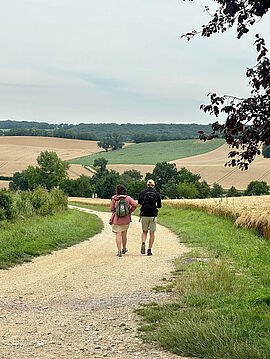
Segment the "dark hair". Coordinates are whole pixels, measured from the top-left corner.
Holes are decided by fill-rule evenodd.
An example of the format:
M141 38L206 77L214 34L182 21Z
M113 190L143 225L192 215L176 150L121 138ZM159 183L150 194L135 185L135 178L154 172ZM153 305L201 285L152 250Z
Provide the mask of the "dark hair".
M122 185L117 185L116 188L116 194L119 195L125 195L127 192L126 187Z

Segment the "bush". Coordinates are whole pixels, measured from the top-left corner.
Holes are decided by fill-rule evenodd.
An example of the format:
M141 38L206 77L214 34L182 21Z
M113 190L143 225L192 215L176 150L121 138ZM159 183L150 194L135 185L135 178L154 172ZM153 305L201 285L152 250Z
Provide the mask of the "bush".
M0 207L2 210L2 218L4 213L5 218L9 220L13 218L14 218L15 214L13 202L13 198L10 192L9 193L6 189L2 189L1 191L0 189Z
M67 209L68 207L68 199L64 192L61 190L57 189L53 189L49 194L50 214L55 213L63 211Z
M16 195L14 201L14 205L17 219L18 218L27 218L32 217L35 213L35 211L32 202L32 192L26 191L21 191Z

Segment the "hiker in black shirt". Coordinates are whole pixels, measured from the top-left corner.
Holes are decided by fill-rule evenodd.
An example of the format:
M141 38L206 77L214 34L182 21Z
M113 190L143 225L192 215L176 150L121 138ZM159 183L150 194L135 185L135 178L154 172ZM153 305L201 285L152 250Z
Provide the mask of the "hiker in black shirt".
M154 190L155 182L152 180L148 180L147 185L147 189L143 190L139 195L138 204L141 204L140 215L142 226L142 235L141 254L145 254L145 244L147 236L148 231L150 232L149 247L147 251L147 255L152 255L152 247L155 239L156 223L156 218L158 214L158 208L161 208L161 201L160 194Z

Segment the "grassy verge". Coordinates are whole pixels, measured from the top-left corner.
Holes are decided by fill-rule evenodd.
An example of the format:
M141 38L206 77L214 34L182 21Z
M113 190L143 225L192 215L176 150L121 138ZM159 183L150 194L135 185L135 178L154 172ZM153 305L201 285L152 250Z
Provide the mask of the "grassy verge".
M145 164L154 165L158 162L175 160L181 158L189 157L209 152L214 150L224 144L224 139L215 139L211 141L205 142L195 139L191 140L180 140L161 142L142 143L128 146L122 149L113 151L99 153L70 160L69 162L74 164L93 165L94 160L98 158L103 157L107 159L109 164Z
M164 348L176 354L211 359L265 359L270 357L270 280L269 276L270 268L270 245L254 232L243 228L235 228L232 221L223 218L211 216L203 212L187 210L163 209L160 213L159 222L174 231L186 244L197 248L183 258L176 259L174 277L174 290L179 294L179 298L176 302L164 305L155 304L141 308L137 311L143 316L144 322L140 329L145 340L156 341ZM187 258L207 258L207 262Z
M5 269L20 263L30 261L34 257L50 253L55 250L65 248L87 239L100 232L103 226L101 220L96 216L73 210L69 210L56 215L44 217L35 217L28 220L20 221L13 223L1 223L0 232L0 268Z
M194 249L184 258L178 258L175 262L174 281L164 282L164 290L174 290L178 295L178 299L172 303L163 305L152 303L141 307L137 312L144 318L140 328L143 338L147 341L156 341L164 348L179 355L208 359L270 359L270 261L270 244L253 231L243 228L236 228L231 220L209 215L203 211L163 208L159 214L159 223L169 228L180 237L182 242ZM161 286L155 290L163 290Z

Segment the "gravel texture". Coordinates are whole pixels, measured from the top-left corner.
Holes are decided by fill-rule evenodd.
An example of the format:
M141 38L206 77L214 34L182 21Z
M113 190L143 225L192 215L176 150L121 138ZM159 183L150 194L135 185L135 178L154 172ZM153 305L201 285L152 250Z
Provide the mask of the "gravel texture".
M50 255L39 257L28 263L6 270L0 271L0 357L4 359L14 359L95 358L115 358L119 359L148 358L179 358L178 356L165 352L152 343L143 343L137 332L139 318L133 311L141 303L169 300L169 294L155 292L151 290L154 286L162 284L161 278L169 277L173 266L172 262L175 257L187 251L174 234L164 227L158 225L156 241L153 250L153 256L140 255L140 224L135 216L128 232L128 253L121 258L116 257L115 239L108 222L111 214L79 209L88 212L95 213L104 221L104 228L102 232L89 240L67 249L57 251Z

